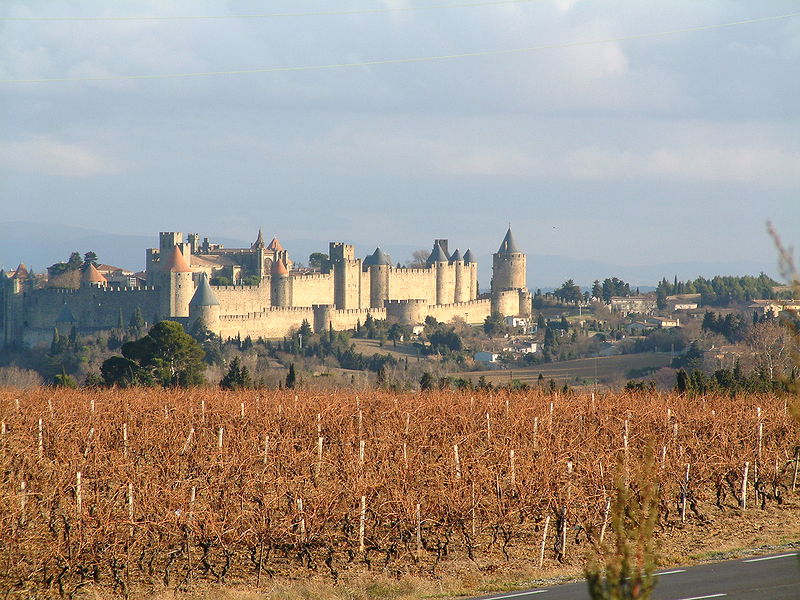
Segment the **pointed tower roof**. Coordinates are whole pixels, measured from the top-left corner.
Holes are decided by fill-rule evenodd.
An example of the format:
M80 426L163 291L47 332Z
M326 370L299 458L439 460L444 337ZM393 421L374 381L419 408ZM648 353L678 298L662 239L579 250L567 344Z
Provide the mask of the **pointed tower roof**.
M108 283L106 278L102 275L92 263L88 263L82 270L81 279L81 283L106 285Z
M518 247L512 233L510 225L498 251L498 254L515 253L519 253L521 252Z
M463 261L463 258L461 254L459 249L456 249L450 257L450 262L453 263L457 261Z
M29 275L28 269L24 263L20 263L17 268L12 278L15 279L23 279L28 277Z
M69 307L65 301L62 307L60 313L56 319L56 323L75 323L77 320Z
M216 306L220 304L213 290L209 284L207 276L204 274L189 304L191 306Z
M173 246L165 260L162 267L163 271L178 272L191 272L191 271L181 251L177 245Z
M271 271L271 275L288 275L288 271L285 264L284 264L283 260L279 259L272 262Z
M372 256L373 260L371 264L378 265L386 265L391 266L392 262L390 256L382 251L378 246Z
M471 249L468 249L465 253L463 257L464 262L467 263L473 263L477 262L475 258L473 252L472 254Z
M251 249L256 249L265 248L265 243L263 237L262 229L260 228L259 228L257 237L256 241L252 244Z
M277 238L278 237L273 237L273 238L269 245L266 249L273 251L284 251L283 247Z
M427 266L431 266L433 264L439 262L448 262L448 258L438 242L435 242L431 253L426 262Z

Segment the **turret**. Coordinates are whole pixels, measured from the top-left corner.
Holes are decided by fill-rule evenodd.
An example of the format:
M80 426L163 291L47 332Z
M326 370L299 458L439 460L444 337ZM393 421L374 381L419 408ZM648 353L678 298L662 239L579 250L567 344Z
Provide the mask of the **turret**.
M191 331L198 320L201 320L205 328L217 334L220 334L220 304L213 290L209 284L207 276L204 274L193 296L189 303L189 330Z
M336 309L355 309L360 308L361 296L361 260L355 258L354 246L340 242L330 242L329 249L330 266L334 276L334 304Z
M81 275L80 284L81 287L85 287L102 288L108 285L107 279L102 275L92 263L88 263L83 267Z
M465 262L461 254L459 249L456 249L450 257L449 263L454 268L454 302L465 302L469 300L471 286L470 282L469 267L465 265Z
M370 282L370 308L383 308L385 300L389 299L389 275L392 263L391 258L378 247L370 258L369 264ZM367 259L363 262L367 265Z
M526 256L519 248L509 227L497 253L493 254L493 273L491 293L492 297L492 311L501 313L506 316L526 316L530 314L530 307L525 305L530 296L526 284Z
M433 267L435 270L436 292L436 304L439 305L453 302L453 297L452 293L448 293L448 281L452 273L450 269L449 260L446 254L440 245L439 240L434 241L433 249L426 263L429 268Z
M160 318L179 317L189 317L189 303L194 293L194 287L191 270L183 254L178 246L173 246L167 253L165 258L162 253L160 302L161 306Z
M272 306L279 307L287 307L291 306L291 295L289 275L288 269L282 260L278 259L272 263L271 272L271 288Z
M469 300L477 299L479 292L479 284L477 274L477 262L471 249L467 249L463 257L465 268L468 272L469 276Z

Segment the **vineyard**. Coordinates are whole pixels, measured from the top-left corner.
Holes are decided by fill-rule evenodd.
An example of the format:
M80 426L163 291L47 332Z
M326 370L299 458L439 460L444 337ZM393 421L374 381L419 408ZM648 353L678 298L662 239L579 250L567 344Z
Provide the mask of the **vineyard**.
M659 529L664 530L686 521L704 521L710 511L744 511L782 502L797 487L799 431L782 397L689 398L673 395L494 393L437 392L424 394L286 391L228 393L215 391L77 391L40 389L32 391L0 390L0 590L31 597L78 595L92 585L126 597L133 589L188 588L205 582L258 586L271 577L314 572L336 580L344 570L361 569L434 574L449 560L524 557L536 566L546 562L576 560L589 541L607 536L608 508L619 469L634 472L647 453L654 457L660 496Z

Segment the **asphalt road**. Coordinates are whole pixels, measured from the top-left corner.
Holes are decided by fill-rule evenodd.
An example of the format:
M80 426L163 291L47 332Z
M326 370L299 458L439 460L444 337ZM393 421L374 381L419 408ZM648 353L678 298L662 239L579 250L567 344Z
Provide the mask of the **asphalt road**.
M708 564L691 567L670 569L658 572L658 578L652 600L704 600L708 599L741 600L800 600L800 568L797 551L781 554ZM586 582L582 582L486 596L480 600L587 600L589 596Z

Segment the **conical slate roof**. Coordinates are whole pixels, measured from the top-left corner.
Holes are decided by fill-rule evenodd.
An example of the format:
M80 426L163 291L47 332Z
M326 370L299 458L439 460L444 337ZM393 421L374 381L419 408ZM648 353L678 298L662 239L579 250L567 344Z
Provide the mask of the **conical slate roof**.
M259 228L257 237L256 241L252 244L251 249L254 249L265 248L265 243L263 237L262 229L260 228Z
M456 249L450 257L450 262L453 263L457 261L463 261L463 259L459 249Z
M378 246L372 256L372 265L386 265L391 266L392 264L391 257L380 249Z
M430 266L435 263L440 262L448 262L448 258L439 244L435 241L431 255L428 258L426 262L427 266Z
M107 280L97 269L92 263L89 263L82 269L81 280L82 283L91 283L103 284L103 285L107 284Z
M27 278L29 275L28 269L24 263L20 263L12 277L14 279L20 279Z
M280 259L272 262L271 271L271 275L288 275L288 271L284 262Z
M521 252L518 247L514 238L510 226L502 242L498 251L498 254L511 253L519 253Z
M172 247L172 249L169 253L162 267L164 271L179 272L191 272L191 271L179 247L177 245Z
M73 323L77 321L67 303L65 302L62 307L60 313L56 319L56 323Z
M190 306L216 306L220 304L213 290L209 284L207 276L204 275L201 279L199 284L190 302Z
M473 263L477 262L473 254L469 248L465 253L463 257L464 263Z

